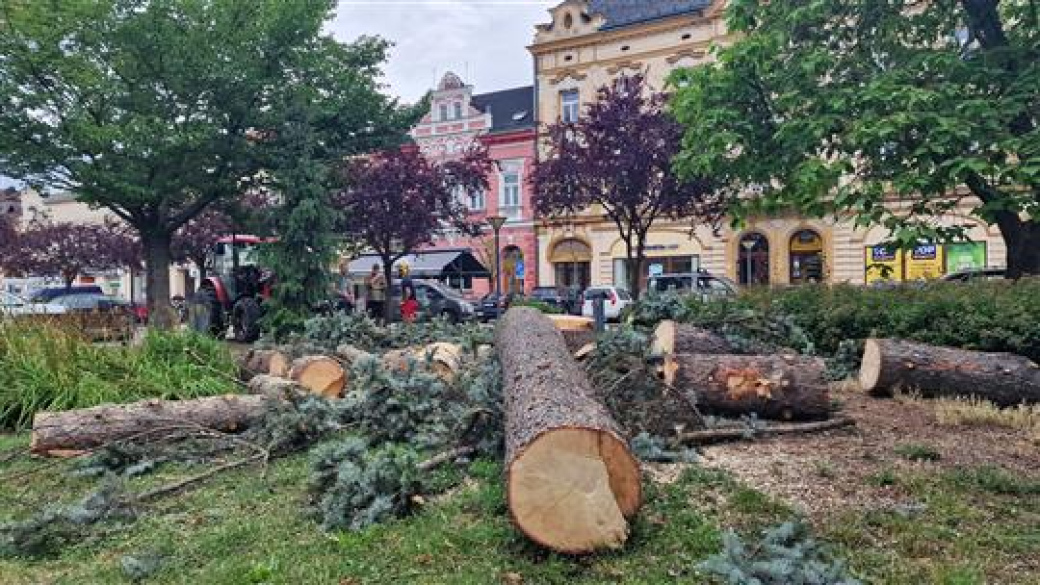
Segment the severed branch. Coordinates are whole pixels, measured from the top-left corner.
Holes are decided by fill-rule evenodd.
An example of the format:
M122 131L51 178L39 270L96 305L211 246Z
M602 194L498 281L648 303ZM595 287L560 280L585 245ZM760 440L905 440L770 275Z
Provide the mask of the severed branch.
M762 429L757 429L749 436L748 429L738 428L713 429L689 432L678 435L672 442L677 445L699 445L719 442L744 440L767 436L808 433L855 426L855 420L849 417L840 417L829 420L817 422L789 424L771 425Z
M478 449L474 446L461 446L438 454L428 459L417 464L416 469L423 472L431 470L441 465L457 458L472 455Z
M153 489L143 493L135 497L135 501L140 502L158 498L181 490L193 485L204 481L220 473L265 460L266 456L263 452L252 456L227 463L213 468L207 471L181 480L168 485Z

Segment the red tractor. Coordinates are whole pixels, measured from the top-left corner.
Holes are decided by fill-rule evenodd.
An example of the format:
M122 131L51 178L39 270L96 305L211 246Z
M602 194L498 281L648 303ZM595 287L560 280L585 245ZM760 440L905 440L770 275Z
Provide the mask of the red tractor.
M210 333L220 338L224 338L230 323L235 341L250 343L259 339L263 300L269 298L273 281L273 272L258 266L258 247L270 240L252 236L237 235L219 239L210 251L206 261L207 275L192 298L188 310L188 319L191 327L197 331Z

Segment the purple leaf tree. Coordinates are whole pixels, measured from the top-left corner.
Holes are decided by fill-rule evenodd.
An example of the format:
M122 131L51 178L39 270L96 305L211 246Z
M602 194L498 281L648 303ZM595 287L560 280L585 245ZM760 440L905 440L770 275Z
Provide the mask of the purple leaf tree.
M335 197L335 203L342 211L342 228L348 237L359 241L379 255L387 282L392 282L392 266L399 259L433 242L436 235L446 229L456 229L472 235L480 234L481 224L473 222L460 194L489 188L487 177L493 166L485 150L476 147L459 159L441 164L430 163L414 146L353 159L344 166L342 176L345 186ZM390 316L390 303L386 304L386 317Z
M533 204L537 213L551 218L583 212L596 204L613 223L626 245L629 292L639 298L647 237L656 220L696 217L713 221L718 219L708 182L700 179L680 182L672 172L672 162L680 147L682 128L666 110L667 95L651 91L642 75L618 78L614 84L600 88L596 102L590 104L577 122L560 122L549 125L542 136L544 151L532 174L534 190Z
M34 222L14 237L7 251L2 256L4 271L11 273L61 277L66 287L71 286L78 276L90 272L141 266L141 246L127 230L118 225L79 224L69 223Z

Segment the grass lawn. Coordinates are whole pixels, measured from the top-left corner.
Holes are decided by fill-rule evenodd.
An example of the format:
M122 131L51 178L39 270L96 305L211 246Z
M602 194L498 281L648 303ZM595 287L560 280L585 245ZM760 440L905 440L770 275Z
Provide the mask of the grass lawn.
M751 536L796 514L784 504L740 484L725 472L690 466L673 482L648 483L647 501L625 551L583 558L570 558L546 553L529 543L508 524L498 463L478 462L472 466L472 477L445 497L436 498L413 517L357 533L325 533L305 513L306 456L299 456L274 463L264 479L256 469L230 472L197 489L153 503L136 523L123 526L104 524L91 537L72 544L52 559L0 559L0 583L130 583L120 566L125 556L161 558L161 569L143 583L339 583L454 583L706 583L694 567L721 547L721 532L728 526ZM816 531L870 583L1040 583L1040 569L1020 559L1040 558L1040 484L990 470L975 469L955 473L894 471L873 481L890 481L915 494L923 505L918 510L850 511L820 525ZM29 506L42 501L77 499L93 483L49 468L26 478L0 482L0 521L23 515ZM40 461L19 458L0 463L0 479L42 466ZM172 468L131 482L140 490L194 471ZM0 454L25 445L27 436L0 436ZM653 475L676 475L666 468Z

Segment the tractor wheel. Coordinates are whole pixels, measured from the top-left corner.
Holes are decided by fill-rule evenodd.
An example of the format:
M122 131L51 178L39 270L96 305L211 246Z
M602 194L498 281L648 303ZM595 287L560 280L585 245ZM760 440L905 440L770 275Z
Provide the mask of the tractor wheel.
M257 300L251 297L245 297L236 302L232 312L232 326L234 339L239 342L246 343L251 343L259 339L261 333L260 326L261 308Z
M189 326L195 331L209 334L221 339L226 335L226 328L222 306L214 291L209 288L204 288L193 294L188 307L188 318Z

